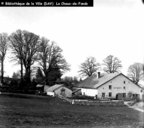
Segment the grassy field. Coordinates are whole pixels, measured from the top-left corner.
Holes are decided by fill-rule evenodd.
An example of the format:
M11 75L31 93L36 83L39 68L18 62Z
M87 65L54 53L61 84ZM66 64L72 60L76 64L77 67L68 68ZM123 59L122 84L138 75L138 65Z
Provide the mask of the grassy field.
M26 96L28 97L12 96L0 95L0 128L54 128L144 128L144 114L142 113L126 107L126 106L121 107L103 106L92 106L74 105L61 101L60 99L47 97L32 97Z

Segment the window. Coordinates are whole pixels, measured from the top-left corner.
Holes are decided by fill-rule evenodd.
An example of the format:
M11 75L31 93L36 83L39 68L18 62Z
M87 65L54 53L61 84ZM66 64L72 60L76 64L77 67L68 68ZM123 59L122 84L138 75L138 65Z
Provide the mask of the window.
M127 82L123 81L124 84Z
M109 97L112 97L112 93L110 91L109 93Z
M60 95L61 94L63 96L65 96L65 88L62 88L61 91Z
M123 89L126 89L124 85Z
M105 93L102 93L102 98L105 98Z
M112 89L112 85L109 85L109 89Z

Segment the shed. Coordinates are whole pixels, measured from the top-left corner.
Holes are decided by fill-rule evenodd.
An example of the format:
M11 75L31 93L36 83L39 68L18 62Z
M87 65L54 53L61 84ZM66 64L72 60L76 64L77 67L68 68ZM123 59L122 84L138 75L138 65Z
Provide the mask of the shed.
M57 84L52 86L51 87L47 86L44 87L44 93L45 91L48 95L48 92L52 92L56 95L58 96L71 97L72 95L72 91L68 88L61 84Z

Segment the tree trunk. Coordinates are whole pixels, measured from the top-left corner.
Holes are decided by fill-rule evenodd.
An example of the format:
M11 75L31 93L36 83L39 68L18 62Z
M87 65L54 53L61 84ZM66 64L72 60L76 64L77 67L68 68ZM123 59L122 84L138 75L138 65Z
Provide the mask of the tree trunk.
M27 67L26 68L26 74L25 75L26 83L28 86L31 82L31 67L29 66Z
M4 62L2 58L1 63L1 82L3 86L4 79L3 81L4 77L3 79L4 75L4 67L3 62Z
M23 81L23 63L21 59L21 84Z
M46 62L47 61L43 60L43 71L45 76L44 77L44 84L47 84L47 69Z

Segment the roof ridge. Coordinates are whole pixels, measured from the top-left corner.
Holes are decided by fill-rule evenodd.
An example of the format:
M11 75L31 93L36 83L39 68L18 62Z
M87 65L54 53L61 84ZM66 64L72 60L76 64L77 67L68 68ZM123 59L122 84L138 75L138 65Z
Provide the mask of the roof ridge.
M106 74L103 76L99 78L95 77L98 75L95 74L87 78L77 85L80 87L91 88L97 88L101 85L105 83L111 79L119 75L120 74L122 73L109 73L111 74Z

